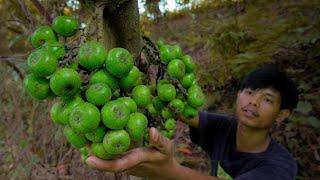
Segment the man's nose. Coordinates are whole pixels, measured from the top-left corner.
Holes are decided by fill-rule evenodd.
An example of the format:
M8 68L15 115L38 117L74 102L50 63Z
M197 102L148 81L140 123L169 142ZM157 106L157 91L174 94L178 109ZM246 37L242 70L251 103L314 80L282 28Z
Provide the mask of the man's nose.
M251 97L251 98L249 102L250 104L256 107L258 107L259 106L261 97L259 95L255 94Z

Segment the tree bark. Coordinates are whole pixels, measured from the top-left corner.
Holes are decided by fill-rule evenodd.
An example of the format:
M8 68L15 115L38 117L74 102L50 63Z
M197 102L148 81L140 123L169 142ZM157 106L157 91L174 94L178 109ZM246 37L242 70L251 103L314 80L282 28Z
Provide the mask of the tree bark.
M140 58L140 53L142 46L140 28L139 19L138 0L104 0L98 8L99 29L99 33L107 50L116 47L120 47L125 48L132 53L135 59Z

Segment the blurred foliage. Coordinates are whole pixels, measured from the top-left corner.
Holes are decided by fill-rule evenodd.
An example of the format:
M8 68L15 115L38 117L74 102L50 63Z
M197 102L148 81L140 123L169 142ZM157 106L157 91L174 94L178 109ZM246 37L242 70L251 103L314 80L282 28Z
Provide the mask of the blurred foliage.
M217 174L218 177L224 180L232 180L232 177L227 174L220 165L218 165L218 169Z
M162 13L161 13L160 9L159 4L161 0L142 0L142 2L140 3L144 4L144 8L146 9L145 15L146 14L150 15L147 17L151 17L155 19L160 17Z

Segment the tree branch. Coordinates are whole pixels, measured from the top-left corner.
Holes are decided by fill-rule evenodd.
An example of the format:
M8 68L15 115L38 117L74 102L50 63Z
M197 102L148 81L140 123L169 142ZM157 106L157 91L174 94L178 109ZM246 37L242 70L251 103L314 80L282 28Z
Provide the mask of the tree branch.
M102 35L104 44L105 44L107 50L116 47L121 47L127 49L133 55L135 60L140 54L141 48L141 40L139 19L138 0L121 0L116 2L113 0L104 5L102 11L98 12L100 18L102 18L102 24L99 24L103 27L99 27L99 30ZM114 3L109 6L110 2Z
M20 79L23 80L24 79L24 75L20 70L14 63L7 60L4 60L5 63L9 66L18 74Z
M0 55L0 61L10 61L25 60L27 58L27 54L18 54L16 55Z
M52 21L52 18L51 17L46 10L38 0L31 0L31 1L38 10L40 13L41 14L45 17L46 23L49 25L51 25Z
M34 22L32 18L31 14L26 5L24 0L19 0L19 5L20 3L21 8L25 15L28 21L32 27L34 26Z
M109 9L108 10L108 11L113 13L113 12L118 10L122 8L120 7L125 3L129 1L130 0L105 0L100 4L98 5L100 6L104 6Z
M25 54L19 54L17 55L10 55L12 56L5 55L1 55L0 58L0 62L3 61L9 66L19 75L20 79L22 79L23 80L25 75L22 72L12 61L23 60L27 59Z

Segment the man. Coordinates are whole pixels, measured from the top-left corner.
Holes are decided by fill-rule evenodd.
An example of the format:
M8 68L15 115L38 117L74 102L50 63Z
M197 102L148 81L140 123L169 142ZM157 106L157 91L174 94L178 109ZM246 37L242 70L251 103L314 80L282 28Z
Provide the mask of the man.
M268 180L285 179L294 179L297 172L297 166L295 161L287 150L270 137L269 132L271 127L276 123L280 123L289 116L291 111L296 107L298 99L298 94L297 89L293 82L281 72L272 67L264 67L251 72L243 81L237 94L236 107L236 117L232 117L201 111L198 117L190 120L181 119L190 125L190 136L192 141L198 144L210 155L212 166L211 176L205 175L183 166L179 165L173 156L172 144L168 139L164 137L154 128L150 128L150 143L154 148L145 147L134 149L120 159L105 161L92 156L88 158L86 162L89 166L102 170L116 172L123 171L133 175L147 177L151 179L217 179L216 174L217 164L219 163L224 170L235 179L264 179Z

